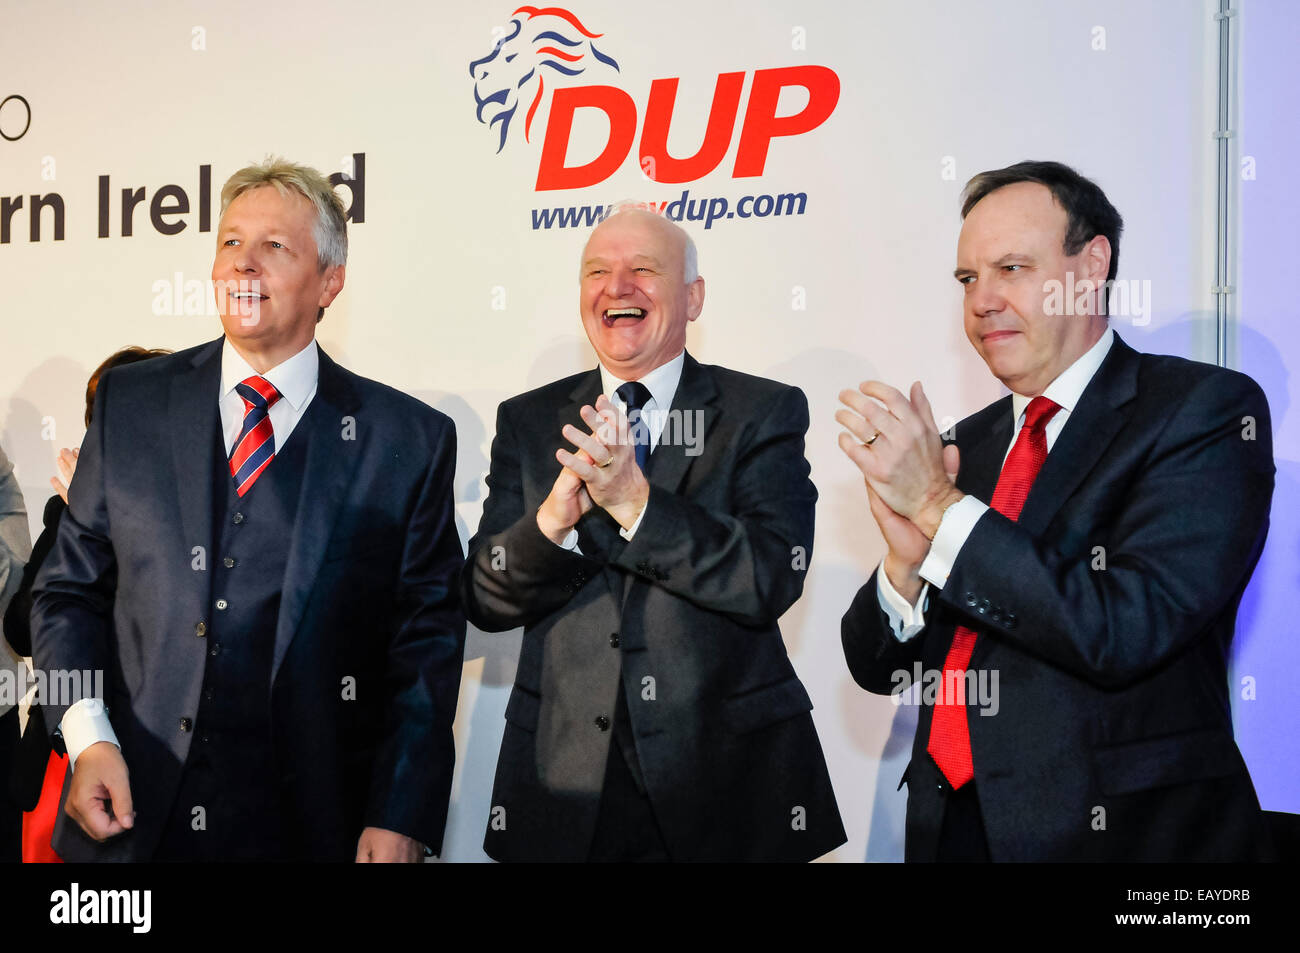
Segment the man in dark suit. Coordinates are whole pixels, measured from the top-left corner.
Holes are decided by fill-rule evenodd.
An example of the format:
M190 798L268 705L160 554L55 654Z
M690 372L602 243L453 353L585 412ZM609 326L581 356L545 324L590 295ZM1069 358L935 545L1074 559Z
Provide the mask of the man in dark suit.
M842 635L848 666L858 683L873 693L900 692L921 680L924 705L908 770L907 860L1247 860L1269 854L1260 807L1232 733L1226 666L1238 603L1264 542L1274 472L1268 406L1258 386L1243 374L1179 358L1136 353L1109 328L1105 298L1117 269L1120 216L1097 186L1058 162L1026 162L977 176L966 186L955 276L964 288L964 324L972 345L1011 394L955 425L955 443L944 447L919 382L908 397L877 381L843 393L841 446L865 475L870 506L889 551L844 617Z
M516 682L508 705L485 848L497 860L812 860L844 842L844 834L810 712L812 704L789 661L776 621L800 595L812 545L815 492L802 448L808 421L806 398L794 387L696 362L685 350L686 325L701 313L705 293L692 242L681 229L656 214L630 208L611 216L594 230L583 252L580 314L601 366L505 401L499 408L484 510L462 579L469 620L489 632L525 626Z
M454 760L452 725L463 652L464 624L454 586L462 561L453 515L454 430L450 420L411 397L342 369L315 344L315 325L344 285L345 210L326 179L312 169L272 160L236 173L224 188L213 278L225 339L104 374L55 546L36 583L33 630L36 666L47 671L105 671L105 697L47 699L46 715L61 731L72 766L54 846L66 860L418 860L441 844Z

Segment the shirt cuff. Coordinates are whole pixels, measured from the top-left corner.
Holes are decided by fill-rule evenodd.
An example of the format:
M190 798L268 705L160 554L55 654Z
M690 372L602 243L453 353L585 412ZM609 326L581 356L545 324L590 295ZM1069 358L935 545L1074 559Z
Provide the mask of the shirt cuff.
M623 539L631 541L640 525L648 508L648 500L646 504L642 509L632 526L626 529L620 528L619 532Z
M878 600L888 619L894 636L901 642L906 642L922 631L925 625L923 609L928 606L929 584L925 582L914 606L898 593L889 581L882 561L876 572Z
M69 760L69 766L74 769L77 758L85 749L100 741L106 741L120 748L120 744L108 718L107 711L102 701L94 698L83 698L68 708L60 724L60 728Z
M959 552L979 520L988 509L987 505L971 495L967 495L946 509L933 539L929 553L919 569L919 576L939 588L944 586Z

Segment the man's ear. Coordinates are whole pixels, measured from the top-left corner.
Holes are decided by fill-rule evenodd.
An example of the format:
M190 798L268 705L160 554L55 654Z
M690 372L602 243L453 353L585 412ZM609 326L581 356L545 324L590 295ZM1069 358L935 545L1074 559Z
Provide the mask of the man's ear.
M1083 250L1082 256L1085 270L1085 277L1094 281L1099 285L1107 280L1112 252L1111 245L1106 236L1100 234L1093 237Z
M705 283L703 277L697 276L695 280L687 286L687 316L689 321L695 321L702 311L705 295Z
M328 307L341 291L344 285L345 277L345 265L336 265L327 269L325 283L317 305L322 309Z

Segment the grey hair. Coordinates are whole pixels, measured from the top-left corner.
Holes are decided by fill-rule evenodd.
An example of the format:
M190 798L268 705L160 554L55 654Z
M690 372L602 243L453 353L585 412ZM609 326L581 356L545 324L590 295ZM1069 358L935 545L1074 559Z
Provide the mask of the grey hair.
M274 186L281 195L298 194L310 201L316 210L316 219L313 230L320 270L346 264L348 246L345 208L329 179L313 168L292 163L278 157L268 156L262 163L246 167L234 173L224 184L221 194L221 211L223 215L234 200L246 192L265 185Z
M698 254L696 246L690 234L679 226L675 226L681 231L685 238L684 257L685 266L684 271L685 283L689 285L699 277L698 266Z
M661 213L657 207L651 204L628 199L619 201L607 206L602 222L610 217L624 212L637 210L649 212L659 217L670 225L684 239L684 283L689 285L699 277L698 264L698 250L689 232L674 221Z

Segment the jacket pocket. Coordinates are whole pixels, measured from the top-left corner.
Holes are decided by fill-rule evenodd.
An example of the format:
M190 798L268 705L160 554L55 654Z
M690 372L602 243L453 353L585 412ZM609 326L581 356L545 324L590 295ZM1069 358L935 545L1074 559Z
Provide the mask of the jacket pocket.
M1134 741L1093 749L1092 758L1099 789L1106 795L1121 795L1144 790L1229 776L1240 769L1241 760L1233 739L1221 729L1201 729L1176 734Z
M729 727L737 734L747 733L811 711L813 706L810 698L797 676L791 676L786 680L730 697L723 702L724 718Z
M520 687L516 684L513 689L504 714L505 720L511 724L531 732L536 732L540 710L540 696Z

